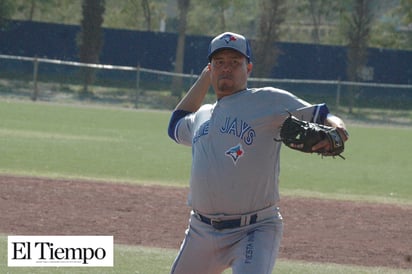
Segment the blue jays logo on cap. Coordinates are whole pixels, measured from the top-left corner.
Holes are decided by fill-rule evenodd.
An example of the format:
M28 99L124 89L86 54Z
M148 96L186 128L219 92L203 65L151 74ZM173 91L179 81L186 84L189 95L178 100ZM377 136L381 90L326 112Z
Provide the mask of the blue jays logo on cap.
M251 55L251 51L249 43L247 39L242 35L230 32L225 32L215 37L211 42L209 46L209 51L208 58L210 62L213 54L220 50L225 49L232 49L237 51L244 55L248 60L250 62Z
M238 40L236 38L236 37L230 34L227 34L225 35L219 39L223 39L228 45L229 43L229 42Z

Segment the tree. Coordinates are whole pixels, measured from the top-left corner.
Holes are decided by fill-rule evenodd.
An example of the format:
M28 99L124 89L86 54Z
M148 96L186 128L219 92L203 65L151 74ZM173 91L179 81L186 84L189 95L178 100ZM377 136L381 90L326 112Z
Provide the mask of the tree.
M178 34L178 38L176 50L175 69L175 73L183 73L184 59L185 41L187 22L187 15L189 10L190 0L178 0L179 17ZM173 95L180 97L181 93L182 83L182 78L177 76L173 78L172 91Z
M121 14L122 14L128 17L132 17L136 23L135 22L136 28L139 28L139 24L141 24L139 18L141 18L140 12L141 13L142 11L145 25L145 30L150 31L152 31L152 18L153 20L151 5L149 0L129 0L125 7L123 9Z
M151 31L151 18L152 18L150 6L149 4L149 0L142 0L141 2L145 19L147 26L147 30L150 31Z
M258 5L255 1L245 0L211 0L207 1L196 1L196 5L191 5L188 16L187 33L205 35L213 37L221 33L228 31L240 33L248 37L254 36L256 32L257 10Z
M59 15L54 14L53 10L55 10L59 8L66 11L62 6L65 3L61 3L61 0L29 0L31 1L25 0L27 1L15 1L18 10L24 13L24 20L33 21L40 18L43 22L48 17L52 14L57 17Z
M105 9L105 0L83 0L82 5L82 12L83 18L81 21L81 31L78 36L79 54L80 61L84 63L99 63L99 57L103 42L103 32L102 30L103 16ZM87 67L82 67L83 87L82 96L89 94L88 86L94 82L95 76L95 69Z
M411 49L412 47L412 0L401 0L400 5L401 13L402 11L402 16L401 21L404 26L405 31L404 38L405 43L404 47L407 48Z
M311 19L313 25L313 29L311 33L312 41L313 43L318 44L321 42L321 26L325 23L323 22L328 22L332 21L339 9L338 8L339 2L335 1L325 0L306 0L302 5L298 7L298 9L307 12Z
M350 13L344 17L344 33L348 42L347 47L347 76L349 81L361 81L360 72L367 62L367 52L369 37L371 31L373 16L371 9L371 0L354 0ZM355 89L353 86L349 91L349 111L351 114L353 110Z
M4 27L6 24L6 22L11 16L14 12L15 7L15 3L14 0L0 0L0 29Z
M279 39L280 27L285 18L284 16L286 12L285 4L285 0L260 0L260 16L259 27L255 45L254 47L254 58L257 64L254 68L254 74L258 77L270 77L272 70L276 63L279 52L275 44Z
M35 0L31 0L30 3L30 8L29 19L27 20L32 21L34 16L34 12L36 8L36 2Z
M209 2L209 4L211 5L211 9L212 7L216 9L217 14L217 18L218 18L217 22L222 30L226 30L226 25L227 27L226 20L225 11L229 8L231 0L210 0L204 2Z

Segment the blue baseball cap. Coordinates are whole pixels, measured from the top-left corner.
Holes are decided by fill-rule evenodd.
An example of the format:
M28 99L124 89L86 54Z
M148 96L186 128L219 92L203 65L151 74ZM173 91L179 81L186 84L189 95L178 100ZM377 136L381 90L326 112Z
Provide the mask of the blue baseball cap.
M251 56L251 50L250 45L247 39L242 35L230 32L225 32L215 37L210 43L208 53L208 58L210 62L212 58L212 55L218 51L225 49L232 49L237 51L245 56L250 63Z

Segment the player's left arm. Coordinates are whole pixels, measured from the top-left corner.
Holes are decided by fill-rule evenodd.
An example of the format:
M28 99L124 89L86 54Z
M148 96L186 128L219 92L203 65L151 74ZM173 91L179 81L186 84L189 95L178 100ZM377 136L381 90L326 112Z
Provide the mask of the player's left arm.
M349 134L346 128L346 126L342 119L330 113L329 113L326 118L325 124L338 129L339 132L341 136L344 141L347 141L349 137Z

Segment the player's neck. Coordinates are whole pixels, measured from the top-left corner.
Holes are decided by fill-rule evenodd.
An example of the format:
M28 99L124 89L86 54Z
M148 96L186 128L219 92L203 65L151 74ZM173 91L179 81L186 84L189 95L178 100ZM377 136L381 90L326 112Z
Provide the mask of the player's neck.
M218 101L223 98L226 97L234 95L239 93L247 89L247 87L234 91L226 92L225 91L221 91L218 93L216 93L216 96Z

